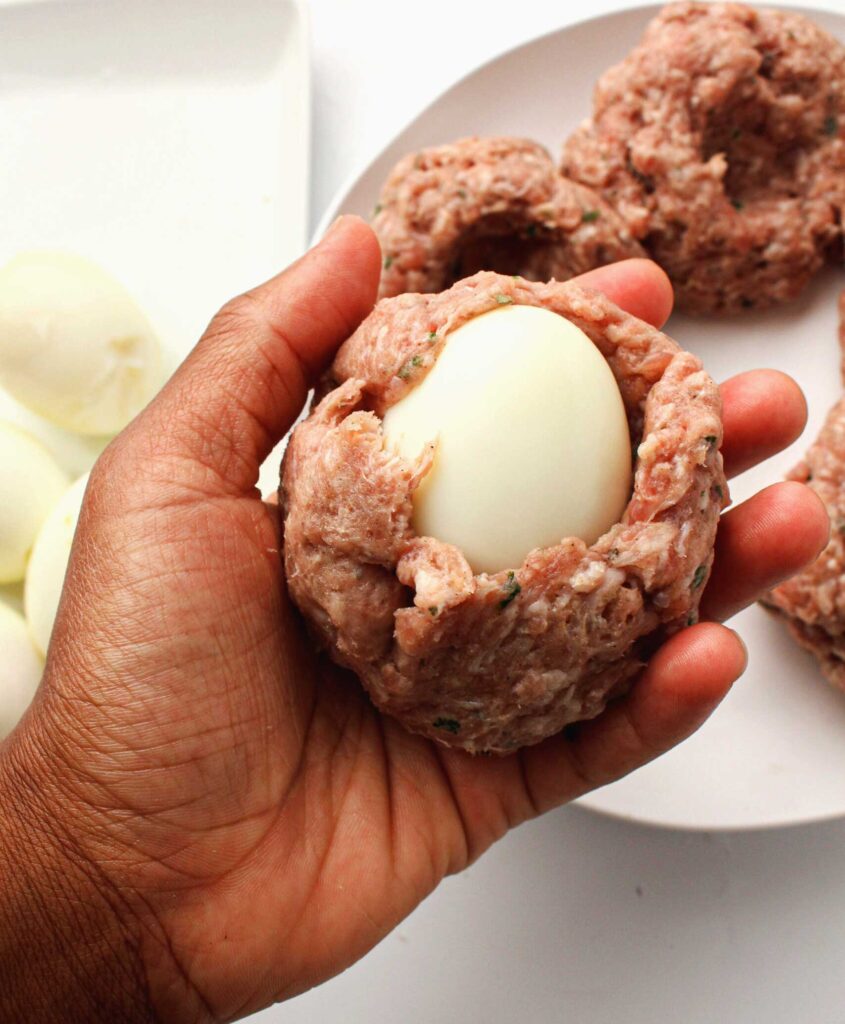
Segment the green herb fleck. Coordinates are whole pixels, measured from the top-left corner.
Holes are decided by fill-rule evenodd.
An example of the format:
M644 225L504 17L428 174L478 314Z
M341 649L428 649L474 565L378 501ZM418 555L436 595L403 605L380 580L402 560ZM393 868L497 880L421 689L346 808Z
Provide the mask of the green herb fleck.
M412 368L421 366L423 361L421 355L416 355L405 362L396 374L400 379L407 380L411 374Z
M591 210L587 211L584 211L582 215L582 223L589 223L594 222L598 220L600 216L600 211L596 210Z
M505 596L499 603L499 609L502 610L508 606L521 591L522 588L515 578L515 572L509 571L505 582L502 587Z
M457 192L458 197L462 199L466 199L467 198L467 194L466 190L462 189L458 189Z
M824 131L826 135L833 136L837 134L838 128L838 122L835 116L829 116L825 119L824 126Z
M444 730L454 735L458 733L460 729L460 724L457 720L448 718L438 717L433 723L434 728Z
M495 301L500 305L507 305L513 303L513 298L504 294L500 293L495 295Z
M384 257L383 266L385 270L389 269L393 262L395 258L391 255Z
M691 611L687 619L686 626L692 626L696 624L698 620L698 615L696 611Z
M714 485L714 491L718 499L722 500L724 495L723 488L719 485Z
M439 606L431 606L427 609L431 615L435 617L439 614Z
M373 216L375 217L382 211L383 207L381 203L376 203L373 210Z
M707 574L707 566L703 564L697 567L693 576L691 588L694 591L701 587Z
M744 204L742 201L734 199L735 200L731 200L731 204L738 212L744 208Z
M718 439L716 435L706 435L702 439L707 445L712 451L717 447Z
M434 343L438 340L438 336L437 331L433 330L428 333L427 339L429 343Z

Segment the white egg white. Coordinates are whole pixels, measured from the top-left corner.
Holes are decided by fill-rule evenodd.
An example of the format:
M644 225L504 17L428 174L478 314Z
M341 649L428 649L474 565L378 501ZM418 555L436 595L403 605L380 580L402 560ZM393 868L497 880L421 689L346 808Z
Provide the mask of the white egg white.
M11 583L24 578L27 559L40 529L50 512L69 485L69 480L45 446L27 432L9 423L0 421L0 583Z
M476 573L518 568L531 550L551 546L570 536L592 543L620 519L631 493L631 441L621 395L610 367L595 345L576 325L552 311L533 306L505 305L474 318L449 334L438 359L419 384L386 413L382 424L387 444L406 457L414 459L428 442L436 444L434 463L414 495L414 531L453 544L461 550Z
M57 503L38 535L29 561L24 591L24 609L31 634L38 650L45 656L48 647L61 594L73 540L88 478L87 474L74 482Z
M34 252L21 254L0 270L0 384L24 406L64 428L83 435L117 434L150 399L160 385L161 350L150 321L122 286L92 262L67 252Z

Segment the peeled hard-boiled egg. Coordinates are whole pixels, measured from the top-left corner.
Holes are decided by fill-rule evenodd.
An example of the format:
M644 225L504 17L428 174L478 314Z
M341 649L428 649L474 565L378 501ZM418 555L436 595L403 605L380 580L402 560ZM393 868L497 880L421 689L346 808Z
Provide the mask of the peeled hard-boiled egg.
M40 680L43 667L34 647L24 617L0 601L0 740L10 733L30 703Z
M75 482L60 499L45 522L36 540L28 565L24 593L24 607L31 634L37 648L42 654L46 654L55 619L74 536L88 478L88 473Z
M0 422L0 584L24 579L27 559L40 529L51 510L68 486L69 481L48 450L30 434L8 423Z
M473 318L448 335L438 359L421 382L386 413L382 424L387 445L409 459L418 456L428 442L436 445L434 461L414 495L413 526L416 533L453 544L461 550L475 573L518 568L531 550L556 544L570 536L592 543L620 519L629 498L632 479L630 437L622 398L610 367L592 341L576 325L548 309L511 304Z
M160 347L148 319L122 286L94 264L69 253L36 252L19 255L0 271L0 382L14 398L35 412L69 430L88 435L111 434L120 431L151 398L160 383Z

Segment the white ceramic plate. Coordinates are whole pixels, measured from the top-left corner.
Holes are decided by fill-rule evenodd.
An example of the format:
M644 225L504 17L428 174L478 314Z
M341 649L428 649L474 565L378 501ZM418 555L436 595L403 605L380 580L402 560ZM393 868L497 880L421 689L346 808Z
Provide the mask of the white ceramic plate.
M730 623L742 633L751 652L748 672L705 728L682 746L641 771L580 801L589 808L643 823L691 829L729 829L786 826L845 815L845 699L826 686L814 664L762 610L754 606ZM548 34L492 60L446 91L336 196L317 231L318 236L339 212L370 213L382 183L394 162L408 151L471 134L511 133L536 138L557 154L563 139L589 112L592 86L601 71L627 54L658 7L654 6L608 15ZM794 464L840 392L834 298L845 280L831 271L817 280L801 301L785 310L712 321L673 317L668 330L681 344L700 355L711 373L719 381L745 368L770 365L794 375L806 391L812 411L805 439L771 462L733 482L734 502L778 478ZM845 15L803 10L825 28L845 41Z
M309 179L310 79L307 28L302 0L98 0L0 0L0 123L3 129L0 168L0 265L20 250L65 248L86 255L119 277L149 314L162 338L167 372L186 355L217 308L230 297L272 275L300 253L306 241ZM0 418L11 419L38 434L73 477L88 469L105 441L80 439L42 422L0 391ZM19 588L0 588L0 598L19 603Z

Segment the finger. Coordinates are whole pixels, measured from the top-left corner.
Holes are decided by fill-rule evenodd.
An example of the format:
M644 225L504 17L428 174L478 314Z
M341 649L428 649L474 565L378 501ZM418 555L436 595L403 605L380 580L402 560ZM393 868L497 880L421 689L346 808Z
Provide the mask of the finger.
M742 373L724 382L720 388L723 404L724 437L722 449L727 476L735 476L782 450L798 438L806 425L807 405L803 392L792 378L777 370L762 369Z
M320 243L280 275L226 305L214 319L202 339L141 418L133 433L158 437L157 454L163 450L202 463L232 490L249 489L255 484L260 463L289 428L305 402L309 385L373 306L380 272L380 251L376 237L367 224L355 216L340 217Z
M747 655L743 644L733 631L714 623L702 623L673 636L661 647L627 695L609 706L602 715L522 752L525 783L538 814L617 779L657 757L691 735L714 710L746 667Z
M653 261L640 258L633 258L592 270L574 279L579 284L594 288L602 292L615 303L629 313L659 328L669 319L673 305L673 292L671 283L663 270Z
M701 603L701 617L722 621L756 600L761 594L814 561L827 543L830 527L828 514L821 500L808 486L795 482L784 482L770 486L722 516L717 534L714 567Z

